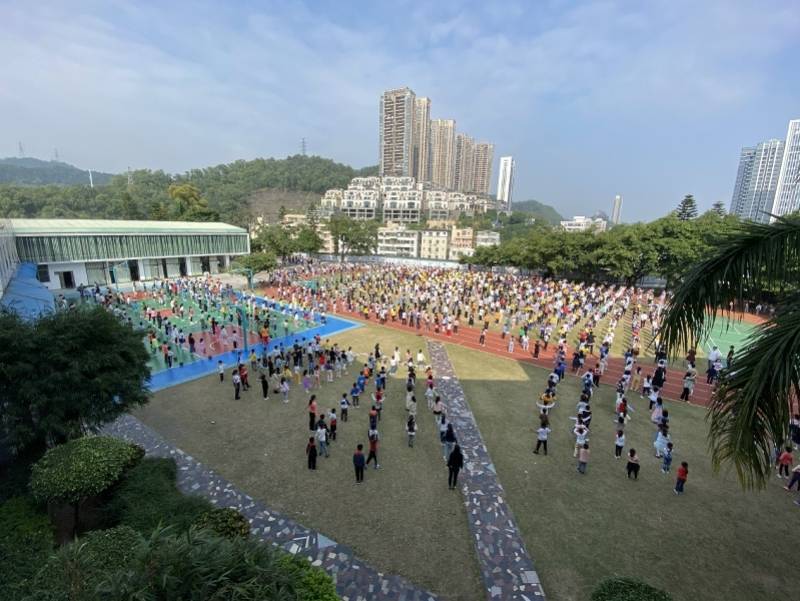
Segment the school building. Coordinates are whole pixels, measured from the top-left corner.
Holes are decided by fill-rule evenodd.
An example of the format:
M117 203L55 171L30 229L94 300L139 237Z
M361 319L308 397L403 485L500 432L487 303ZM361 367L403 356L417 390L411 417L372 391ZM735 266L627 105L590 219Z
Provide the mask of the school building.
M107 285L160 278L217 273L228 267L232 258L250 253L250 239L245 229L223 223L73 219L9 219L10 225L19 261L36 264L37 279L51 290L76 288L81 285Z

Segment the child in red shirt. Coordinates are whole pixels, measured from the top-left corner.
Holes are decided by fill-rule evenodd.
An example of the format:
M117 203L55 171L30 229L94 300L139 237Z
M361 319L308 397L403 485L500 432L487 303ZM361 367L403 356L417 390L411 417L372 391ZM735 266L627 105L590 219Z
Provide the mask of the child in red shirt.
M792 446L786 446L784 451L780 455L778 459L778 478L788 478L791 464L793 460L792 453Z
M688 478L688 463L683 461L677 471L677 478L675 487L674 492L677 495L683 494L684 490L685 484Z

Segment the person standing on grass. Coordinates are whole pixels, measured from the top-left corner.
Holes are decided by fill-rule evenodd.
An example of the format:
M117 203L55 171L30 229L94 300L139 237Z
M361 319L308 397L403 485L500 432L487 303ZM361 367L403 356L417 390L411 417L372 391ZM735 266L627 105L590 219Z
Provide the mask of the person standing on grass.
M680 399L688 402L693 391L696 379L696 371L689 369L685 374L683 381L683 389L681 394Z
M262 372L259 377L261 385L263 399L266 400L268 399L269 386L269 382L266 374Z
M580 450L588 440L589 431L579 420L574 429L573 433L576 437L574 451L573 457L577 457Z
M463 466L463 455L460 447L457 443L454 447L447 460L448 474L448 484L450 490L454 490L457 486L458 475Z
M634 479L638 480L638 475L640 468L640 464L638 456L635 449L630 449L628 455L628 459L626 468L628 480L632 475Z
M792 446L786 446L783 452L779 455L777 463L778 463L778 478L789 478L789 471L791 464L793 460L792 453Z
M307 445L306 450L308 469L311 470L316 470L317 450L315 443L315 437L310 435Z
M283 397L283 402L288 404L289 400L289 394L290 388L288 380L286 377L281 377L279 387L279 389Z
M324 418L320 418L316 428L316 438L319 444L319 453L327 458L329 457L328 444L327 446L328 438L328 429L326 424Z
M539 449L543 448L545 457L548 453L548 437L551 430L546 424L541 424L537 431L537 443L534 451L532 452L535 454L539 454ZM549 420L546 415L545 414L545 418Z
M350 393L352 400L352 404L354 408L358 408L359 404L360 390L357 383L353 383Z
M589 446L588 442L585 442L581 447L578 452L578 456L577 471L582 474L585 474L590 455Z
M686 482L688 479L689 467L687 462L682 462L680 466L677 471L677 475L676 484L673 492L677 495L683 494Z
M378 450L379 440L379 434L377 429L371 429L368 434L369 446L369 452L367 457L366 464L367 466L374 459L374 469L379 469L380 467L377 454Z
M625 443L625 435L623 430L617 430L615 438L615 459L620 459Z
M673 442L668 442L665 450L663 455L662 468L661 473L666 474L670 471L673 455Z
M452 423L448 423L446 431L444 437L444 445L443 456L445 461L447 461L455 446L457 442L457 440L454 429Z
M311 395L308 402L307 408L308 412L309 424L309 430L313 431L316 430L317 418L317 404L315 395Z
M232 372L232 381L234 388L234 400L240 400L241 382L241 378L238 369L234 369Z
M350 404L347 398L347 394L343 392L340 402L340 408L341 418L343 422L348 422L348 411Z
M328 415L328 419L330 436L330 440L335 441L336 437L338 424L336 410L336 409L332 407Z
M406 425L406 429L408 440L408 446L413 448L417 430L417 426L415 416L409 414L408 420Z
M792 469L791 475L791 479L787 485L782 488L787 491L791 491L796 483L798 486L798 490L800 490L800 462Z
M358 484L363 483L365 467L365 457L363 453L363 444L359 443L353 456L353 461L356 483Z
M219 378L220 382L224 382L224 367L223 363L220 359L217 364L217 369L219 376Z

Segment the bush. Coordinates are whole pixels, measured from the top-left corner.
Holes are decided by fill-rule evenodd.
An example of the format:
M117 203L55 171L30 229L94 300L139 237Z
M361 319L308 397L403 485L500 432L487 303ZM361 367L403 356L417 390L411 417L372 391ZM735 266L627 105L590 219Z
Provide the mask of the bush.
M97 598L98 586L106 579L109 572L125 569L135 556L143 539L136 531L126 526L120 526L110 529L93 531L62 548L50 558L36 576L33 586L34 593L29 601L55 601L63 599L71 601L91 601Z
M204 513L196 520L195 525L199 528L209 529L223 537L233 538L238 536L245 537L249 535L250 530L250 526L246 518L236 510L231 508L216 508Z
M187 533L175 534L171 528L157 528L147 540L130 535L129 529L122 537L133 550L128 556L117 555L125 560L124 566L96 564L96 552L100 549L80 540L62 549L37 578L31 601L101 601L108 598L117 601L136 601L144 598L165 601L183 601L187 599L236 599L240 601L338 601L331 579L302 560L292 557L250 538L223 538L208 530L191 528ZM102 544L113 551L118 541L116 534Z
M85 498L100 494L117 482L126 470L137 463L144 456L144 450L140 447L111 437L85 437L70 441L49 450L32 468L30 487L36 500L48 502L53 501L74 504Z
M594 590L591 597L591 601L671 601L672 597L667 593L651 586L641 581L629 578L611 578L601 582Z
M4 601L16 601L29 591L31 582L39 568L54 550L54 540L52 530L46 514L38 509L29 498L19 497L9 500L0 506L0 598Z
M136 466L127 472L114 490L107 507L107 523L127 525L148 537L159 524L173 526L175 531L183 532L196 522L202 514L213 509L211 503L201 497L182 494L175 486L177 470L174 460L167 458L145 458Z

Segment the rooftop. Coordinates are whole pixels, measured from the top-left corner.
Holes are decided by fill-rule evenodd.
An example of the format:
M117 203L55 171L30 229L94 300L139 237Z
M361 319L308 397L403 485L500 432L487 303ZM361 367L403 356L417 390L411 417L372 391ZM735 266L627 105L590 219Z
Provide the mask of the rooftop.
M228 224L215 222L148 221L126 220L75 219L10 219L15 235L69 235L92 234L96 235L111 234L247 234L245 229Z

